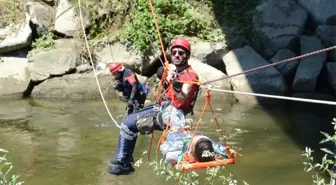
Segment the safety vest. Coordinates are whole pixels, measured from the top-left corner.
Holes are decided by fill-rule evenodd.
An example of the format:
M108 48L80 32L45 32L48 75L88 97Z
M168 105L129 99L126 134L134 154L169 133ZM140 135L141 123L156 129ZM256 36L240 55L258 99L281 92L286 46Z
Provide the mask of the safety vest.
M129 69L125 69L121 77L121 79L119 79L119 81L121 84L123 96L129 98L131 94L132 88L132 84L136 82L139 82L138 86L137 87L137 92L135 96L136 98L140 96L140 92L144 91L143 87L138 80L136 75L130 70Z
M166 93L166 97L176 108L181 109L185 112L185 114L189 113L191 110L191 113L196 100L198 91L199 89L199 85L197 84L190 84L191 86L191 93L189 97L187 97L187 101L186 102L182 104L176 97L176 93L173 89L169 89ZM182 81L197 82L199 78L197 74L192 68L190 65L185 69L177 76L178 80Z

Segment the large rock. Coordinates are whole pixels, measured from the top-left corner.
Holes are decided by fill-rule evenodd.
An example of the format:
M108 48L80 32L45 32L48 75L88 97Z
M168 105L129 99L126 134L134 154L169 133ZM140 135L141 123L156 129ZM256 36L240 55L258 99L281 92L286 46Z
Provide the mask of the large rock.
M319 25L316 30L316 33L318 37L324 41L328 42L329 44L336 45L336 26L324 25Z
M29 25L30 16L26 12L26 18L24 22L24 23L13 26L9 26L3 29L0 28L0 54L6 53L20 49L28 46L31 44L32 36L32 31Z
M107 45L103 47L97 51L96 52L98 59L98 61L104 63L108 64L115 61L123 63L125 66L135 72L140 73L140 69L142 64L142 57L138 54L129 50L125 45L118 42L111 45Z
M139 74L143 75L147 75L152 69L155 64L156 64L154 56L150 56L146 58L143 54L140 54L130 49L124 44L117 42L111 45L107 45L97 50L96 52L98 59L98 61L104 63L108 64L114 61L117 61L123 63L126 67Z
M274 66L284 77L287 83L287 84L291 84L297 68L299 63L299 60L295 60L293 61L277 65ZM287 59L291 58L296 57L296 54L291 51L287 49L280 49L276 54L270 61L270 63L273 63L281 61Z
M301 59L300 63L297 69L296 74L294 78L292 88L294 92L309 93L314 92L317 83L318 77L319 76L324 64L326 60L326 53L324 52L322 53L307 57ZM302 36L300 37L301 53L302 55L308 53L323 49L322 42L315 36Z
M325 25L321 25L317 27L316 32L317 36L324 41L328 45L336 45L336 26ZM328 52L328 56L329 60L336 61L336 49L329 51Z
M281 73L273 67L267 68L230 78L233 89L238 91L260 93L276 95L285 95L287 92L287 87L284 79ZM229 76L232 75L243 72L243 71L257 67L263 66L269 63L265 60L249 46L246 46L241 48L237 49L231 51L222 58L226 66L227 72ZM241 102L245 102L255 104L259 103L263 103L262 99L258 99L253 96L235 94L235 97Z
M213 79L226 76L224 73L217 69L209 65L205 64L198 60L194 58L189 59L189 63L198 75L199 76L199 80L202 82ZM217 92L212 92L213 96L213 99L218 100L220 100L226 103L231 103L233 99L233 95L229 93ZM230 80L220 80L210 84L211 85L215 86L215 88L218 88L227 90L231 90L231 85L229 81Z
M29 61L25 58L11 57L0 57L0 99L4 99L21 98L23 93L26 89L28 85L29 81L29 76L26 71L28 62Z
M100 98L100 93L98 89L97 83L93 72L92 71L88 73L66 75L58 78L54 78L46 80L40 84L36 86L32 92L31 96L40 99L64 99L75 100L92 99L96 99ZM103 94L105 98L116 97L115 91L112 86L113 86L112 82L113 82L108 70L106 69L98 72L98 80Z
M53 76L59 76L70 72L75 70L77 64L80 63L80 55L76 48L75 42L72 40L58 40L56 43L56 48L48 51L45 51L34 54L29 58L29 62L28 68L30 75L31 80L37 82L42 81L49 78Z
M291 0L277 1L279 0L262 1L262 4L256 7L257 11L253 17L254 28L258 34L258 38L259 48L263 50L266 55L273 55L278 49L283 48L287 48L295 51L296 46L298 45L297 41L297 37L301 34L305 25L307 18L307 12L303 8L293 1Z
M37 35L40 36L47 34L50 27L55 16L55 10L51 7L43 3L37 2L32 2L28 4L28 11L31 18L32 25L35 27Z
M193 43L192 48L191 57L193 57L201 61L202 62L207 64L223 72L225 71L225 66L222 60L222 57L228 52L229 52L228 46L223 43L215 43L203 42L199 42L194 44Z
M59 2L56 13L55 24L55 30L60 33L71 37L75 36L76 30L81 30L81 23L80 19L79 14L76 13L75 7L72 2L73 1L65 0L59 0ZM90 26L90 20L88 14L82 9L84 25L85 27L86 28Z
M326 64L326 68L328 72L328 80L331 87L336 91L336 62L329 62Z
M336 5L336 1L332 0L298 0L298 3L308 11L312 16L316 25L323 24L327 24L336 25L336 13L335 9Z

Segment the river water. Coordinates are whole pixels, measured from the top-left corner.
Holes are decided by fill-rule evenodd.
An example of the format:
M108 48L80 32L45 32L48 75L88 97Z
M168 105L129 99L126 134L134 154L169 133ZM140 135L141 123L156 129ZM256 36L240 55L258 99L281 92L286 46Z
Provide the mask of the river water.
M47 101L27 99L15 101L1 102L0 109L0 147L10 151L8 158L14 165L14 171L21 175L20 179L28 185L104 185L111 184L115 185L164 184L175 184L174 181L165 182L165 175L157 176L143 153L148 150L150 138L145 136L140 136L135 150L135 159L143 158L141 166L137 168L135 173L129 176L122 176L118 177L112 176L107 172L107 162L112 156L117 143L117 139L119 132L118 128L112 123L101 101L72 102L68 101ZM312 184L311 175L303 171L303 163L304 159L301 155L303 148L307 145L315 147L320 139L319 130L325 130L334 114L316 107L308 109L306 105L296 106L289 106L292 108L274 108L270 109L258 108L249 108L244 105L236 105L229 107L219 104L213 105L221 122L221 126L225 133L233 133L234 130L239 131L234 138L227 141L231 145L242 149L238 151L244 156L237 158L237 164L228 166L226 171L234 173L239 182L245 181L251 185L305 185ZM199 130L213 138L217 136L215 131L216 127L215 122L211 122L211 114L207 113ZM112 114L120 121L125 109L125 104L118 101L108 101L109 107ZM196 110L196 118L202 107L198 106ZM151 161L156 157L153 149ZM160 137L157 131L156 138Z

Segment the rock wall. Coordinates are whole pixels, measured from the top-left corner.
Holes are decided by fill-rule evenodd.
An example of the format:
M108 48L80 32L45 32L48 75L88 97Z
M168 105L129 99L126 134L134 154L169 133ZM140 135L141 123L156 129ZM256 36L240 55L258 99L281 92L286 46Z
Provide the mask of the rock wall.
M13 97L31 96L35 98L82 99L100 98L92 68L97 69L100 84L106 97L117 97L111 86L113 81L106 67L111 61L118 61L137 73L144 83L148 83L151 91L149 98L153 100L157 83L155 72L160 63L159 57L160 51L153 54L138 53L130 50L127 44L121 42L107 43L101 47L94 49L95 57L95 65L91 66L87 59L87 55L83 57L75 36L79 19L71 2L67 0L61 0L57 3L50 0L44 0L45 3L37 2L31 2L27 4L26 23L21 26L16 33L6 35L5 39L0 40L0 99L7 99ZM200 42L193 42L190 63L200 76L200 80L210 80L242 72L249 69L269 64L325 48L336 44L336 25L335 20L336 12L330 10L335 1L319 1L301 0L297 1L291 0L278 1L274 0L265 0L256 8L256 12L253 17L254 27L254 32L259 35L258 40L250 40L239 45L226 41L218 43ZM218 88L230 90L288 96L294 96L298 94L329 94L335 98L336 86L336 51L335 50L278 65L220 81L211 84ZM45 51L33 52L29 49L32 43L32 35L39 37L47 34L50 26L54 26L56 33L62 36L57 39L53 48ZM250 96L227 93L214 93L216 98L228 103L235 101L252 104L267 103L269 99L261 99ZM85 26L90 27L89 15L83 10L85 18ZM0 28L0 34L8 32L8 28ZM313 17L313 31L309 21L309 17Z

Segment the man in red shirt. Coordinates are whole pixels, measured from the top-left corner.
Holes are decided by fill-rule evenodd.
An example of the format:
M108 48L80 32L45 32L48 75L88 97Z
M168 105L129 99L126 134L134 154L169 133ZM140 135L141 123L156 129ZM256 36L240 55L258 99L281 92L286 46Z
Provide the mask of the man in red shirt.
M187 115L191 111L193 105L193 101L197 95L198 90L200 85L188 83L182 83L185 82L198 82L198 76L197 74L188 63L190 56L190 52L191 50L189 41L185 39L176 39L172 44L171 50L172 66L170 63L170 68L167 76L165 82L164 87L167 88L167 84L171 81L173 85L173 89L169 89L165 94L165 98L166 98L177 108L183 110ZM157 75L160 80L163 74L164 67L163 66L158 69Z
M198 77L196 73L188 63L191 50L189 40L179 38L172 42L171 50L172 65L165 80L165 88L171 81L173 85L173 88L168 90L158 104L148 106L137 112L131 114L122 122L118 141L118 145L115 152L115 159L108 162L108 173L116 175L127 175L133 173L135 170L132 165L133 159L133 152L136 142L138 133L145 134L149 134L156 130L164 130L166 126L162 121L160 111L163 107L170 104L178 109L182 110L185 115L191 112L196 98L199 87L199 85L195 83L183 83L183 81L194 82L198 82ZM162 78L163 68L159 68L157 75L160 79Z

